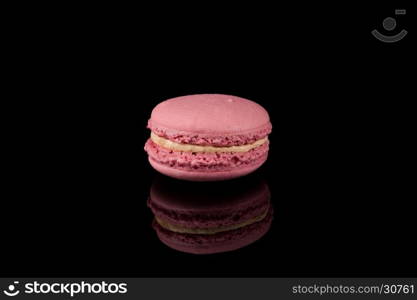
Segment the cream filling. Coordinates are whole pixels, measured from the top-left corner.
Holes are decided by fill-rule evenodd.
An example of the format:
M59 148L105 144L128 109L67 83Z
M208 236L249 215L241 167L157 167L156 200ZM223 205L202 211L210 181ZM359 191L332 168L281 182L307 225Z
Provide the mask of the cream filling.
M166 229L170 231L179 233L196 234L214 234L226 231L229 231L237 229L262 221L266 216L268 212L268 209L261 215L253 218L241 223L228 226L219 227L215 228L187 228L179 225L175 225L168 222L157 217L155 219L159 225Z
M245 145L237 146L221 147L207 146L203 146L187 144L182 144L174 142L159 136L152 132L151 133L151 140L158 145L165 148L176 151L193 152L246 152L263 144L268 141L267 137L256 141L254 143Z

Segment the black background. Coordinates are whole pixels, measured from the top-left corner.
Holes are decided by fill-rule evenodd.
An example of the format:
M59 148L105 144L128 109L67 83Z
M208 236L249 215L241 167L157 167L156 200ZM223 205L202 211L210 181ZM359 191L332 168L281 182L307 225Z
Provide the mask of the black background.
M2 209L3 237L0 276L374 276L415 276L415 247L412 242L415 232L411 173L415 172L411 160L414 120L411 107L411 24L412 12L396 17L398 26L410 31L405 39L395 44L385 44L372 37L370 31L376 28L383 32L382 19L394 15L394 8L409 8L396 5L330 4L240 4L233 5L162 5L158 7L98 7L69 16L57 13L20 28L18 22L9 25L19 32L10 45L10 101L3 111L5 134L12 141L5 146L10 153L4 159L8 165ZM271 230L261 241L235 252L206 256L195 256L173 251L160 243L150 225L152 216L146 204L150 186L157 173L148 165L143 146L150 133L145 126L155 104L168 98L195 93L225 93L252 99L268 109L273 126L269 160L257 173L269 182L275 209L275 219Z

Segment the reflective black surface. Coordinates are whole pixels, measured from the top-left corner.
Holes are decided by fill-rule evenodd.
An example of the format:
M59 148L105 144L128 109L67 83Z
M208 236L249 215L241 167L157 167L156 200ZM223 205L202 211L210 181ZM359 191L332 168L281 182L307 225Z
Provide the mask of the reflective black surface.
M151 187L148 205L155 217L152 224L156 234L162 243L174 250L186 253L202 255L215 254L238 250L259 241L269 231L273 218L273 207L270 200L271 196L267 183L258 176L254 175L245 177L239 180L206 183L194 182L188 182L171 179L165 176L157 176Z
M257 6L235 8L203 9L207 14L163 14L160 9L147 12L160 27L135 15L121 19L120 30L103 30L102 40L98 41L89 35L82 42L77 38L69 44L77 47L69 49L67 44L54 51L35 51L45 46L38 36L31 48L35 56L29 62L42 62L41 66L29 68L24 55L15 60L18 79L13 86L13 97L3 103L5 145L3 193L0 210L1 248L0 275L15 276L293 276L415 276L415 236L414 149L413 73L408 36L399 44L386 45L375 39L369 32L397 7L364 7L362 2L361 7L284 5L280 9ZM195 256L173 251L160 243L151 226L153 216L146 204L156 172L149 166L143 146L149 135L146 124L153 106L167 98L194 93L225 93L252 99L268 109L273 126L270 155L266 164L253 175L262 177L269 185L275 212L272 228L261 240L237 251L206 256ZM408 24L398 22L398 28Z

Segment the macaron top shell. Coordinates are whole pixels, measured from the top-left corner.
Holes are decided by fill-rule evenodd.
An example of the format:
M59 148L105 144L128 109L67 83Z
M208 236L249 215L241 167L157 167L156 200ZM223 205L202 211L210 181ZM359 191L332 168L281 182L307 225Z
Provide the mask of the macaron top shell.
M260 138L269 134L271 127L269 116L266 110L258 104L252 101L236 96L217 94L198 94L169 99L157 105L153 110L150 119L148 123L148 127L157 134L168 137L178 137L178 135L199 135L203 138L233 135L253 135L252 139ZM195 144L204 144L204 141L194 139ZM215 141L208 141L207 144L219 144ZM233 142L233 144L242 144L247 141Z

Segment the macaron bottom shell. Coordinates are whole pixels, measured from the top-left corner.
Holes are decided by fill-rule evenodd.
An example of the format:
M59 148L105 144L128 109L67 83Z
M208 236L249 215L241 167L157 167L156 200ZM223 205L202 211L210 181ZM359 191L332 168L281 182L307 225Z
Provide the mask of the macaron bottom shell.
M260 167L266 161L267 157L266 156L259 160L254 163L236 168L224 171L212 171L208 172L196 171L183 170L171 167L167 165L159 163L149 156L149 161L152 167L159 172L165 175L178 179L182 180L195 181L214 181L227 180L247 175L247 174L251 173Z
M191 181L214 181L225 180L243 176L248 174L259 168L266 160L268 155L269 145L268 141L261 145L247 152L206 153L195 153L169 150L158 145L149 139L145 145L145 149L149 155L149 161L152 167L163 174L174 178Z

